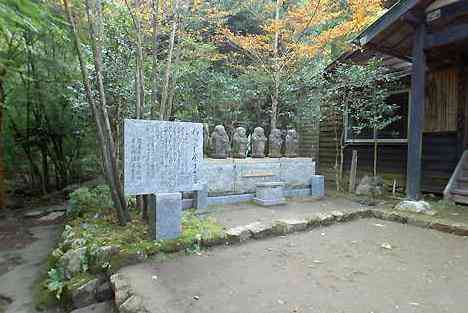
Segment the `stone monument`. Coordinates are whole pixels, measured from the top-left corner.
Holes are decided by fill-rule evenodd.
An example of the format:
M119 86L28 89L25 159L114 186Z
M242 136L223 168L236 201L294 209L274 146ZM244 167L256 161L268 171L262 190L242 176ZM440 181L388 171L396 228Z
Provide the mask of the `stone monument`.
M237 127L233 136L232 145L233 158L246 158L246 154L247 150L248 140L246 136L246 132L245 128L241 127Z
M213 153L212 158L219 159L225 159L229 156L230 148L229 138L225 130L224 126L220 125L217 125L214 130L211 136L211 142Z
M265 156L265 143L267 140L266 136L264 134L264 129L260 127L256 127L252 135L252 157L255 158L264 158Z
M283 143L282 134L281 130L274 128L271 132L269 136L269 155L267 155L271 158L279 158L282 156L281 151L282 145Z
M287 133L285 141L285 153L286 157L293 158L298 156L299 144L299 137L295 129L291 129L287 131Z
M124 124L124 189L126 195L150 195L151 218L150 222L152 233L152 238L156 240L177 238L181 231L181 222L182 206L181 191L202 191L205 185L202 180L201 163L203 159L203 124L161 121L137 120L125 119Z

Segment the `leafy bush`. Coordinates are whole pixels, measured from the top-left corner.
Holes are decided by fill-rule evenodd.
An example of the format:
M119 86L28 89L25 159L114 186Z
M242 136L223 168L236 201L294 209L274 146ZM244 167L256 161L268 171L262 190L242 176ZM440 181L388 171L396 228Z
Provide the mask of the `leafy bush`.
M85 187L80 188L70 194L70 208L68 214L75 217L80 216L86 212L102 212L112 207L112 201L109 187L105 185L99 185L92 189Z

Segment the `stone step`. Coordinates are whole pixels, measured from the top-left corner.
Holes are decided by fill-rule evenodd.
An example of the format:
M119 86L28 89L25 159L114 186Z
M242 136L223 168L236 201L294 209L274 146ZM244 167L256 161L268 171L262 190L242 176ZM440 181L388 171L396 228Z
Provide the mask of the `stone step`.
M453 194L451 198L453 201L457 203L468 204L468 197L455 194Z

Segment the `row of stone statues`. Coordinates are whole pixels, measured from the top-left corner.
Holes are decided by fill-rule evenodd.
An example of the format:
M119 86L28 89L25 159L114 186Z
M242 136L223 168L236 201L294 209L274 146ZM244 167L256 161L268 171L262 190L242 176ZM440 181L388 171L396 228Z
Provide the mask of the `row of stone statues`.
M227 158L232 153L233 158L246 158L249 142L245 128L241 127L236 127L232 140L232 152L230 141L223 125L217 125L214 130L210 138L212 153L212 158L223 159ZM251 142L252 158L265 158L265 149L267 140L263 128L257 126L251 136ZM278 129L273 129L268 139L269 145L269 151L268 156L272 158L277 158L282 157L282 150L283 142L282 131ZM284 142L285 146L285 157L298 157L299 137L295 129L288 129Z

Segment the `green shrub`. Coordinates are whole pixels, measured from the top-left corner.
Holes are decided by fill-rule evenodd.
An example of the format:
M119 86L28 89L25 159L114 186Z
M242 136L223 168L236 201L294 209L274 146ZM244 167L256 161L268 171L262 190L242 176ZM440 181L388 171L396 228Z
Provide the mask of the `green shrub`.
M70 208L68 214L74 217L80 216L84 213L91 212L101 212L108 209L112 207L112 202L110 190L108 186L104 185L99 185L92 189L85 187L80 188L70 194Z

